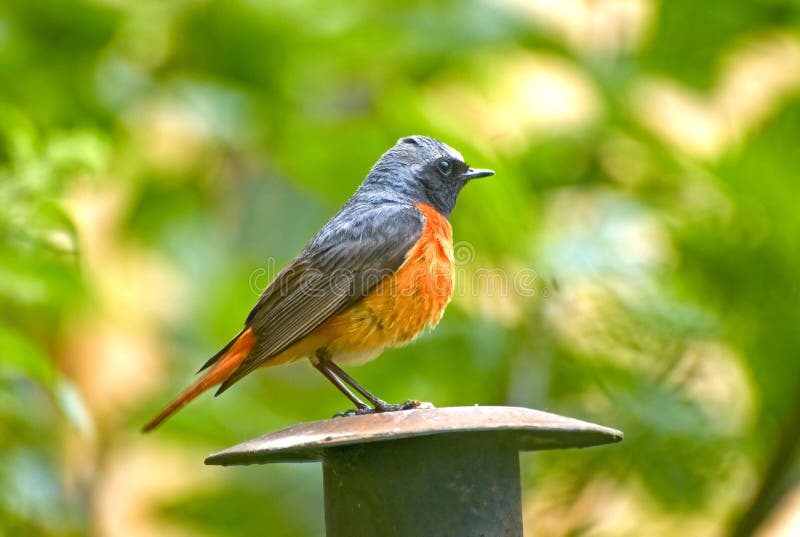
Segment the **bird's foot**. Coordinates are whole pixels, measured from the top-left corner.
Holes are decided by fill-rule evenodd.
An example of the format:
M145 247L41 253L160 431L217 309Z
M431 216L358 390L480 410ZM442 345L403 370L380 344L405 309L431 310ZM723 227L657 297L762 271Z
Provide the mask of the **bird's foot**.
M332 417L336 418L363 415L377 413L392 412L416 409L420 409L435 408L433 404L429 402L424 402L417 400L408 400L400 404L391 404L383 402L374 408L368 407L357 408L337 413Z
M371 414L376 412L376 410L370 407L365 407L359 408L352 409L334 414L332 418L338 418Z

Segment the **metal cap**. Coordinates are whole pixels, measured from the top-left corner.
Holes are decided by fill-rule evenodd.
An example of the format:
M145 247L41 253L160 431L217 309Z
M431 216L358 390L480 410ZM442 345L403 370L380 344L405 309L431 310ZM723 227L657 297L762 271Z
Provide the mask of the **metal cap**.
M207 457L204 462L209 465L243 465L282 462L308 462L322 460L325 450L338 447L416 437L470 432L479 433L503 432L505 436L510 436L521 451L573 448L580 448L622 441L623 433L617 430L578 420L540 411L519 407L473 406L467 407L424 408L402 411L343 417L297 424L240 444Z

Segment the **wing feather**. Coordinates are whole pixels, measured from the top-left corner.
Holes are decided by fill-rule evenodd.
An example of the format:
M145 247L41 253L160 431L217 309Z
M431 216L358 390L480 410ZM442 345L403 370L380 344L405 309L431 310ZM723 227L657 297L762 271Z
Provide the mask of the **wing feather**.
M413 204L389 204L370 201L359 203L351 200L320 232L288 267L278 275L263 293L244 323L256 333L258 340L250 354L220 387L217 394L221 393L240 379L314 330L334 314L360 300L386 276L398 269L404 261L405 257L421 236L424 225L424 216Z

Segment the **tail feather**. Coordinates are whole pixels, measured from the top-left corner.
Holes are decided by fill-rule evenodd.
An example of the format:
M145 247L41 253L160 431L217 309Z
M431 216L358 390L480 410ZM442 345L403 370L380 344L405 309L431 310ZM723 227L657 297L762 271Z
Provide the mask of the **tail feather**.
M213 356L206 361L196 373L199 373L205 370L214 364L222 358L228 351L239 339L243 335L245 331L250 329L246 328L241 331L230 341L221 349Z
M206 390L222 382L233 373L249 354L256 341L256 336L249 327L243 331L227 345L204 368L212 364L214 365L199 379L185 390L171 402L154 418L143 427L142 432L146 433L154 429L173 414L179 410Z

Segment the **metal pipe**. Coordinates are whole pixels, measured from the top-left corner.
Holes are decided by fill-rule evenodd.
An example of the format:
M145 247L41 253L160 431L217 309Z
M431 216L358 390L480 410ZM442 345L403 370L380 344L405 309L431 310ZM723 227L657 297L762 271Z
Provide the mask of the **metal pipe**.
M327 451L323 459L326 528L328 537L396 537L415 536L438 537L486 537L490 536L521 537L522 531L519 457L517 447L508 433L474 433L470 432L421 437L373 444L348 446Z

